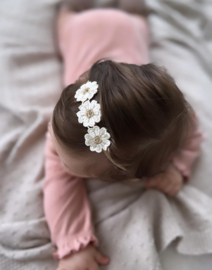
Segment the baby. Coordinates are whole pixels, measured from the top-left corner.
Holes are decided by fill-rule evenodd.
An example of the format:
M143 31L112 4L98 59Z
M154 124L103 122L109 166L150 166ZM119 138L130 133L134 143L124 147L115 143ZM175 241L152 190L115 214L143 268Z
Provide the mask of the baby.
M84 184L90 178L98 178L105 181L144 181L146 188L155 188L169 195L174 195L181 189L183 182L189 180L192 164L198 154L202 135L199 130L194 112L188 103L170 75L164 69L149 63L148 52L148 33L145 20L141 17L114 10L93 10L75 14L64 11L60 13L59 24L59 48L64 61L64 83L66 87L63 91L54 109L49 126L45 151L46 161L45 166L46 174L43 188L45 213L51 234L51 239L57 250L55 256L59 261L58 270L98 270L99 266L108 264L109 259L103 256L96 248L98 241L94 233L91 218L91 212Z

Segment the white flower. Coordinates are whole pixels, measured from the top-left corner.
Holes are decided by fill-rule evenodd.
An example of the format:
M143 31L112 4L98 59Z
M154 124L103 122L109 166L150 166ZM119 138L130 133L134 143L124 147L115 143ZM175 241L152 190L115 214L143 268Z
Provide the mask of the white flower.
M109 139L110 138L110 134L107 132L106 128L100 128L97 126L92 127L94 128L88 128L88 132L85 136L85 144L88 146L90 146L90 150L92 151L96 151L98 153L102 152L102 149L106 151L110 144L111 143Z
M79 101L83 102L88 99L89 100L97 93L98 85L96 81L90 82L89 80L88 82L84 84L76 91L75 98L76 98L78 102Z
M96 102L98 101L93 100L90 102L91 101L87 101L84 103L79 107L80 111L78 113L77 111L78 121L79 123L83 123L83 126L86 127L93 127L95 124L96 123L100 122L101 118L101 116L100 105Z
M90 101L97 92L98 86L97 82L95 81L92 82L88 81L88 82L82 85L76 92L75 97L77 100L82 102L81 106L79 106L79 111L77 112L78 122L83 124L84 127L88 127L88 133L84 136L85 138L85 144L90 147L91 152L92 151L96 151L96 152L101 154L102 150L106 151L110 144L111 143L109 139L111 135L107 132L106 128L100 128L94 124L99 123L101 119L101 115L100 104L98 104L96 100L94 100Z

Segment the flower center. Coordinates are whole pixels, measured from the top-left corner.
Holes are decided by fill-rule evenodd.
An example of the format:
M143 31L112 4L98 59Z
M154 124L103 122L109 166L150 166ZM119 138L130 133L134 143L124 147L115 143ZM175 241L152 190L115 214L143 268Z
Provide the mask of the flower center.
M96 136L94 139L94 141L96 144L100 144L102 142L102 138L100 136Z
M83 94L87 94L85 93L89 92L89 88L87 88L83 90Z
M86 113L87 118L90 118L94 116L94 114L93 110L87 110Z

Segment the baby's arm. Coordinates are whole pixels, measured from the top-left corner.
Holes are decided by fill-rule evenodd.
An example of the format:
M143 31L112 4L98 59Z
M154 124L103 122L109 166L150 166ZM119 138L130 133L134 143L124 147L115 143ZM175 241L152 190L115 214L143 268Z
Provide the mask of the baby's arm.
M60 259L89 245L90 243L97 244L97 240L94 234L91 219L91 213L85 187L82 179L77 177L71 176L62 165L58 156L53 147L50 135L48 132L45 150L45 155L46 159L45 164L45 179L43 187L44 197L44 208L46 217L49 227L53 244L57 247L57 251L55 254L56 258Z
M194 125L190 131L186 140L182 148L177 151L172 160L165 173L159 174L149 180L146 185L147 188L155 188L160 190L168 195L172 196L176 194L180 190L182 186L184 181L186 181L190 178L192 166L195 160L198 156L200 152L200 145L203 139L203 135L199 127L198 123L197 118L194 112L192 110L192 116L194 123Z

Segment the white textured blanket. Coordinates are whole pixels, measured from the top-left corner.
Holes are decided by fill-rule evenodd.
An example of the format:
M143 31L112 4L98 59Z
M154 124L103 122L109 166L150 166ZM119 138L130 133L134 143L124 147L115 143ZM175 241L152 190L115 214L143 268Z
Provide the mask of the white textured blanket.
M187 1L179 0L173 1L147 0L150 28L152 35L152 60L167 67L195 109L206 137L202 147L202 154L196 165L191 181L183 189L176 198L169 199L158 191L144 191L142 185L137 183L133 187L120 184L109 184L94 180L90 181L88 189L94 210L94 219L103 252L112 258L107 270L162 270L159 253L175 240L175 248L179 253L194 255L212 253L212 169L211 165L212 133L212 56L212 4L208 1ZM0 2L0 124L0 236L0 269L9 270L26 270L55 269L56 265L51 256L51 247L48 230L43 213L41 188L44 172L43 168L44 160L43 150L46 130L52 109L58 98L61 90L61 64L58 60L54 43L54 22L57 0L18 1L6 0Z

